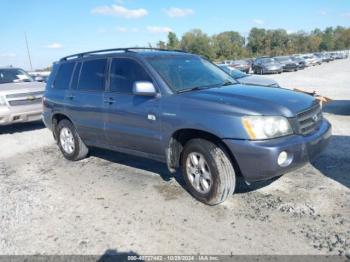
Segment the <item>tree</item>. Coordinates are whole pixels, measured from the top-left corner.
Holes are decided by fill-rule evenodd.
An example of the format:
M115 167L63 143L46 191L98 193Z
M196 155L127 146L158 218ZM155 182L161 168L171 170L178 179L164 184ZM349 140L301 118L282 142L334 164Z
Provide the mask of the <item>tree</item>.
M180 45L183 50L191 52L199 55L203 55L205 57L209 59L215 59L215 53L212 47L212 42L210 37L199 29L195 29L193 30L188 32L183 35Z
M258 56L258 55L262 55L266 45L266 31L265 29L253 28L250 31L248 38L248 47L251 51L253 55Z
M322 36L322 39L320 45L320 49L323 50L329 51L334 50L334 32L332 27L327 27L329 28L326 28Z
M180 47L180 42L175 33L173 32L169 32L168 35L168 39L167 48L170 49L179 49Z
M247 45L245 38L235 31L225 31L212 36L209 36L199 29L195 29L185 33L180 40L173 31L169 33L167 43L160 41L156 44L160 48L177 49L181 49L204 56L209 59L214 60L237 59L258 56L271 56L295 54L324 51L343 50L350 48L350 28L339 26L335 28L329 27L323 31L317 28L309 32L300 31L288 34L286 30L282 29L267 30L262 28L252 28L249 33Z
M270 43L270 55L276 56L277 55L282 55L287 53L289 38L287 33L286 30L282 29L278 29L276 30L269 30L268 32L268 36L271 38Z
M166 49L167 47L166 48L166 43L163 41L158 41L157 46L158 48L162 49Z
M245 39L237 32L233 31L229 31L227 32L223 32L219 34L212 37L213 46L216 56L217 59L235 59L244 57L247 53L246 49L245 48Z

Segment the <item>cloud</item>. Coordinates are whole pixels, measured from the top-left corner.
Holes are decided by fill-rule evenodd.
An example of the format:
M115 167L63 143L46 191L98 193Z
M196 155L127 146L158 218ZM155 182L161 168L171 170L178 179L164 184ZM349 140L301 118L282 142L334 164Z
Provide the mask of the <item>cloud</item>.
M126 32L127 30L127 28L123 27L118 27L116 28L117 32Z
M253 21L255 24L262 25L266 23L262 20L260 19L253 19Z
M120 26L118 27L116 27L116 31L120 33L131 32L133 33L141 31L140 30L140 29L136 27L129 28Z
M107 33L108 31L106 28L102 27L100 28L98 28L97 32L101 34Z
M14 53L0 53L0 57L7 58L11 58L16 57L16 54Z
M320 12L319 10L319 15L324 16L326 16L328 14L327 11L321 10Z
M348 13L343 13L342 16L348 18L350 18L350 12L346 12Z
M193 13L195 12L191 9L185 8L181 8L171 7L173 8L165 9L164 8L165 13L170 17L174 18L175 17L183 17L191 15L195 14Z
M147 28L147 32L148 31L152 33L168 33L174 30L172 30L172 29L168 27L152 26L148 26Z
M63 45L59 43L54 43L50 44L44 47L51 49L59 49L63 48Z
M137 18L141 18L148 15L148 11L147 10L142 8L136 9L129 9L123 6L117 5L112 5L110 6L103 6L97 7L91 10L92 15L93 14L104 15L112 15L130 19Z

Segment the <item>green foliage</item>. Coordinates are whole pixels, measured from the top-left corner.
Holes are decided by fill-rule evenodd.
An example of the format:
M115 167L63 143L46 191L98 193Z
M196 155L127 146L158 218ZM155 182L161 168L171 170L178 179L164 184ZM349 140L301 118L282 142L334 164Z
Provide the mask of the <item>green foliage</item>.
M210 38L207 34L203 33L200 29L195 29L193 30L188 32L184 34L181 40L180 45L181 49L194 53L201 55L209 59L215 59L215 54L212 42L212 38Z
M179 49L180 47L180 42L175 33L171 32L169 32L168 35L168 39L167 48L170 49L174 50L175 49Z
M229 32L223 32L219 34L212 37L213 48L215 53L215 57L219 59L234 59L238 58L243 54L246 52L245 45L245 39L237 32L231 31L227 31Z
M317 28L308 33L303 31L289 33L283 29L268 30L261 28L252 28L246 40L239 32L233 31L227 31L211 36L209 36L199 29L194 29L184 34L180 40L173 31L169 33L167 43L159 41L157 45L159 48L176 49L180 49L201 55L209 59L219 61L227 59L237 59L267 55L265 56L271 56L293 54L337 50L350 49L350 28L347 28L338 26L337 28L329 27L323 31Z

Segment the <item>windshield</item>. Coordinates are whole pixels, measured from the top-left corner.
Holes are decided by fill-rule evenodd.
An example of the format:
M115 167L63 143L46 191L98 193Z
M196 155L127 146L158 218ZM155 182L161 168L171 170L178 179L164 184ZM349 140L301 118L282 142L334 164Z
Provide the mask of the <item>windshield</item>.
M27 82L32 82L33 80L25 71L21 69L9 68L7 69L0 69L0 84L8 83Z
M260 62L265 63L273 63L276 61L272 58L265 58L260 60L262 61Z
M275 59L280 62L287 62L291 61L290 58L286 57L276 57Z
M207 88L224 85L230 82L235 83L237 82L229 75L213 64L206 60L195 56L180 56L175 56L149 57L147 59L153 67L167 83L174 92L178 92L195 89Z
M247 76L248 75L243 72L239 70L230 68L228 66L224 65L220 65L218 66L230 75L235 79L237 79L242 78Z

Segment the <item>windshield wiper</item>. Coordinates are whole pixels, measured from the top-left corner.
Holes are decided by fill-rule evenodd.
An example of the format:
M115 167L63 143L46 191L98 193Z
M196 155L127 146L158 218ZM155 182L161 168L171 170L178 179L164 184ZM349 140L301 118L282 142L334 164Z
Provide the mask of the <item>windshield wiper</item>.
M222 82L220 86L225 86L238 84L238 82L237 81L233 82L233 81L227 79L228 80L224 80L226 81Z
M179 93L181 93L193 91L197 91L200 90L205 89L205 88L197 86L192 88L187 89L183 89L176 92Z
M235 80L238 79L244 78L250 75L242 75L234 78Z
M202 90L207 89L218 87L232 85L237 84L239 83L235 81L235 82L228 80L224 80L226 81L217 84L202 86L197 86L192 88L180 90L176 92L178 93L182 93L186 92Z

